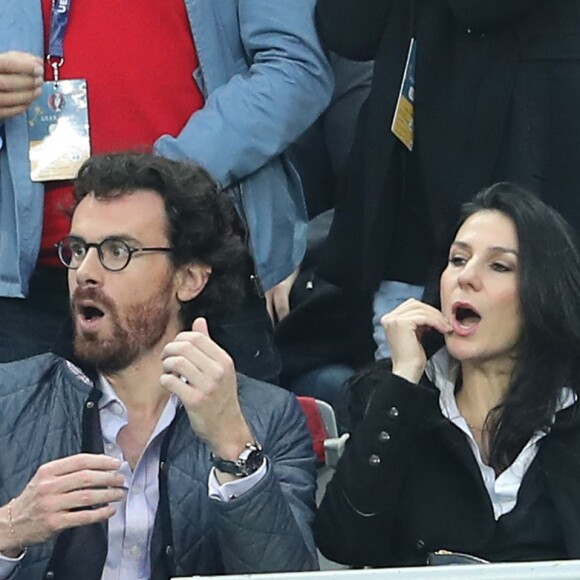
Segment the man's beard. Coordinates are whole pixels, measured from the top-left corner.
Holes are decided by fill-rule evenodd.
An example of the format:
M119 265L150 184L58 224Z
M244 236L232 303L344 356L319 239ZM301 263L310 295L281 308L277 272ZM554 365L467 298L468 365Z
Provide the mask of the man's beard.
M91 300L103 308L110 330L108 337L103 338L97 333L80 333L74 324L74 352L80 361L94 366L103 372L117 372L128 367L145 353L159 343L166 332L170 319L171 280L167 285L148 299L128 306L122 317L114 302L99 289L92 287L75 290L71 303L73 321L77 311L74 304L81 300Z

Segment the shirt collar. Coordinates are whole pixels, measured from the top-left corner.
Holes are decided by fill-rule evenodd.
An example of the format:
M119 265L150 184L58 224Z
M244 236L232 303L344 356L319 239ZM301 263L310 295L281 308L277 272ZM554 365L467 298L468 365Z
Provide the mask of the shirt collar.
M126 408L124 404L120 399L114 390L113 386L111 384L102 373L99 373L97 385L102 394L98 404L100 411L115 402L120 404L126 413ZM168 405L171 405L176 413L181 403L180 399L173 393L169 397Z
M455 387L460 368L460 363L451 356L445 347L443 347L435 353L427 363L425 373L431 382L439 389L440 393L439 403L443 415L451 420L461 416L455 400ZM573 390L568 387L562 387L556 408L556 413L573 405L576 401L577 397ZM552 422L556 419L554 415Z

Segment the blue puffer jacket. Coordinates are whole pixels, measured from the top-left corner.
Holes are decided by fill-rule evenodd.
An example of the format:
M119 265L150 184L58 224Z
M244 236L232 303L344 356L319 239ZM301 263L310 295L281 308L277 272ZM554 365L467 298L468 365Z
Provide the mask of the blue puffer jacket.
M232 187L238 210L247 227L250 247L262 288L267 290L289 275L301 260L305 251L306 211L299 179L283 152L325 109L332 94L332 74L318 41L313 20L315 0L185 0L200 63L195 77L206 99L205 107L194 114L177 137L161 136L155 146L158 153L174 158L189 158L201 164L226 188ZM0 242L0 296L24 296L37 258L42 227L43 187L29 180L27 116L23 114L0 124ZM18 50L43 56L42 14L39 0L20 0L16 2L0 2L0 52Z
M160 500L154 527L151 552L152 578L213 574L309 570L317 568L316 553L310 527L314 509L315 473L311 442L302 413L293 396L286 391L239 375L239 393L243 412L255 436L262 444L269 461L268 474L255 487L238 498L227 503L209 499L207 484L210 467L209 448L193 433L182 407L166 433L162 448L159 476ZM60 357L49 354L0 366L0 506L20 493L40 465L52 460L81 452L102 452L97 403L100 393L80 370ZM106 556L106 526L94 525L63 532L56 540L30 547L14 577L18 580L36 580L41 578L99 580Z

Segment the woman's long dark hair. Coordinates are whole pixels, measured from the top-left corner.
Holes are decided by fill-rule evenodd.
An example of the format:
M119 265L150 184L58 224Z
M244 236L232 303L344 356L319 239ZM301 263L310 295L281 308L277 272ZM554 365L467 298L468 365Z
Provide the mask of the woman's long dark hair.
M481 210L496 210L507 216L515 225L519 245L518 278L522 324L517 361L508 391L503 401L489 415L486 423L490 428L490 450L489 463L498 473L510 465L535 431L549 428L563 387L570 387L578 396L580 376L580 256L574 232L561 215L530 193L511 183L498 183L482 191L471 201L462 206L459 218L442 246L442 254L435 273L437 282L427 287L424 300L440 307L439 290L440 276L447 263L449 248L459 229L468 217Z

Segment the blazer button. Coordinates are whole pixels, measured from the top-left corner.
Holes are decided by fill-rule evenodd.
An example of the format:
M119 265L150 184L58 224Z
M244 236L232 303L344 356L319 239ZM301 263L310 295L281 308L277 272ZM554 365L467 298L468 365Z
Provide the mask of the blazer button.
M379 434L378 438L379 442L384 443L388 442L391 438L391 435L386 431L381 431Z
M471 28L467 28L469 29L466 29L466 34L469 35L474 35L477 37L481 38L485 38L486 34L482 32L478 33L474 32Z
M45 577L49 580L55 579L54 578L55 575L54 572L50 570L46 572Z
M397 407L393 406L388 412L388 416L391 418L397 418L399 415L399 411Z
M425 547L425 543L423 540L419 539L415 542L415 547L417 551L423 551Z
M167 545L165 550L166 554L166 555L171 556L173 553L173 549L171 545Z
M375 454L372 454L369 458L369 464L372 466L378 466L381 462L381 460L379 456Z

